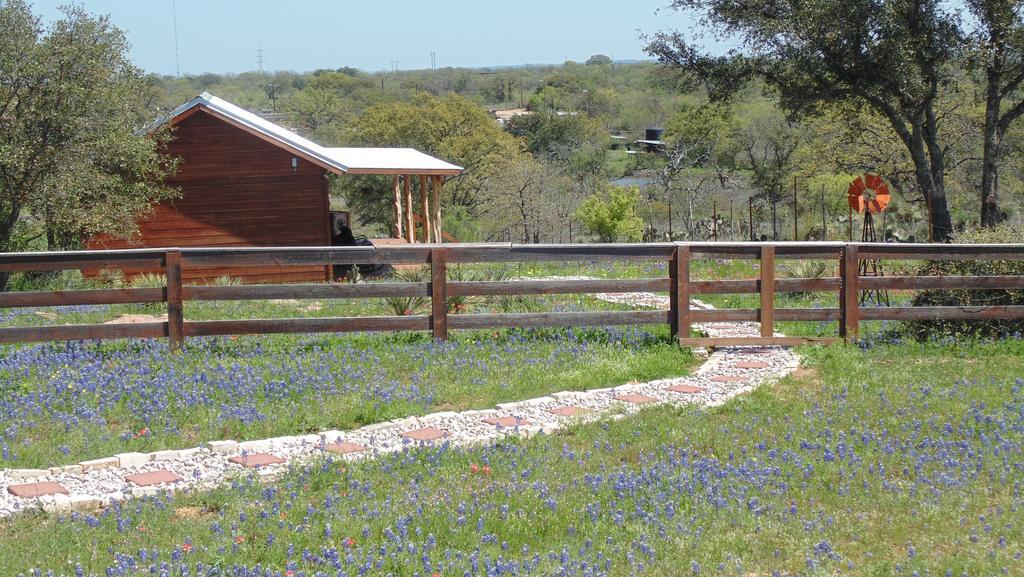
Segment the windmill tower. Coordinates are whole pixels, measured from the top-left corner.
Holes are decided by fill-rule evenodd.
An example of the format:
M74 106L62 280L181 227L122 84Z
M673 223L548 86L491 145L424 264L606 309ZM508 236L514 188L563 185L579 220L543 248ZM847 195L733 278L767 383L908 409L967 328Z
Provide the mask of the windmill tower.
M891 197L888 186L881 177L875 174L868 173L861 177L858 177L852 181L848 189L848 202L850 207L851 221L853 212L863 213L862 237L861 242L878 242L873 215L883 213L886 209ZM862 305L868 302L873 302L878 306L889 306L889 296L887 290L882 289L862 290L858 304ZM861 261L858 272L859 276L884 276L881 261L877 259L866 259Z

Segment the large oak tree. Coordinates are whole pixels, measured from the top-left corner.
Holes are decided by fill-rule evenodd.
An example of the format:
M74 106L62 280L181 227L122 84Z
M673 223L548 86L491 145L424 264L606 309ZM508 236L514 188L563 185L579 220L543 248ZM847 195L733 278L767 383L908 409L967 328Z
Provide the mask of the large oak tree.
M701 28L740 44L720 57L698 47L699 38L677 32L661 32L654 37L646 49L663 63L686 71L704 83L713 99L726 99L755 78L761 78L767 87L779 95L782 106L793 115L813 111L817 105L830 102L848 102L874 109L889 124L907 150L914 166L915 180L929 207L930 228L935 240L947 240L953 231L945 190L946 148L940 136L941 109L939 105L941 91L955 79L956 59L961 53L963 37L957 16L946 10L941 0L760 0L756 2L737 2L733 0L673 0L672 8L701 15Z
M64 9L63 17L45 29L23 0L0 0L0 251L23 247L13 242L17 227L31 224L45 236L47 249L71 248L89 235L106 232L128 237L134 230L135 216L149 209L152 203L170 197L174 192L160 184L171 164L159 153L163 133L147 134L139 130L148 113L141 109L148 89L148 78L128 61L126 37L105 18L95 18L74 7ZM0 274L0 291L6 287L7 276Z

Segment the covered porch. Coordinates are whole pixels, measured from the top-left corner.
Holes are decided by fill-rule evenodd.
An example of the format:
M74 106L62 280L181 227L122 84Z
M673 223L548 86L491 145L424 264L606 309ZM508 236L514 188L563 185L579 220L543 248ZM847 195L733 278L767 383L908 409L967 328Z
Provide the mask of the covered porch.
M422 242L431 243L443 243L445 236L442 226L441 193L446 177L459 175L462 171L460 167L411 148L328 148L324 149L328 156L342 166L347 174L392 176L391 199L394 219L392 229L393 238L410 243ZM418 191L418 207L413 195L414 182ZM421 230L417 235L417 222Z

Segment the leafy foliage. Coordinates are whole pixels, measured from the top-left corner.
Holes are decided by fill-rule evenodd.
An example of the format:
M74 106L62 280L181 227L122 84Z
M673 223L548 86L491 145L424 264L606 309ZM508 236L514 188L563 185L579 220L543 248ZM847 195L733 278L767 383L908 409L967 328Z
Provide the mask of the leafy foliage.
M64 16L45 29L23 0L12 0L0 4L0 250L24 247L11 245L17 226L32 230L19 236L24 243L39 235L50 249L76 248L84 238L104 231L128 237L134 230L135 217L149 210L151 203L172 197L174 191L159 183L174 165L158 153L167 131L146 135L137 130L149 116L143 106L152 89L146 77L128 61L125 36L105 18L91 18L79 7L64 8ZM7 276L0 273L0 290L5 286Z
M639 198L639 190L635 187L621 187L609 186L603 192L592 195L583 201L577 211L577 215L584 227L599 238L600 242L637 241L641 239L643 231L643 220L636 215L636 208Z
M903 323L899 330L921 340L929 340L937 337L976 338L996 338L1024 333L1024 320L1018 319L1000 320L950 320L916 321ZM1024 290L1012 289L962 289L958 290L927 290L918 292L913 299L912 306L954 306L972 308L991 306L1003 306L1024 305ZM1024 261L982 261L957 260L953 261L929 261L916 271L915 275L948 276L1002 275L1017 276L1024 275ZM1024 243L1024 230L1008 226L998 226L986 229L977 229L957 235L953 241L964 243Z
M813 113L818 105L828 103L854 103L872 108L887 121L909 153L915 167L916 184L927 200L934 237L946 241L953 232L945 191L946 150L938 128L943 112L940 106L940 91L954 83L956 59L962 36L956 16L939 0L770 0L766 2L734 2L730 0L674 0L673 8L700 13L709 33L728 33L738 38L742 46L723 56L706 54L690 38L678 32L657 34L647 50L662 62L686 71L703 82L714 99L728 99L753 79L760 79L779 96L782 107L792 114Z

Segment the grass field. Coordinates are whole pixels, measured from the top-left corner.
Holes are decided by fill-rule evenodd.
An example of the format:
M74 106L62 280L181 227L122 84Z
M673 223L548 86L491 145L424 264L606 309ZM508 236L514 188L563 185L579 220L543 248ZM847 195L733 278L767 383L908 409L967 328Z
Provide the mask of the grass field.
M34 569L69 575L285 575L739 575L1012 575L1024 573L1024 533L1020 519L1024 434L1024 347L1018 340L978 345L876 345L806 349L805 368L790 378L710 410L656 407L624 420L578 426L552 436L501 443L473 449L422 448L364 463L315 462L270 485L248 476L213 492L131 502L99 514L57 518L39 513L0 523L0 564L14 574Z
M125 452L183 448L222 438L241 440L356 427L395 418L444 410L482 408L562 390L579 390L617 385L631 381L686 374L696 359L670 342L666 327L649 329L536 330L464 333L441 345L424 334L250 337L191 340L184 354L169 354L163 341L86 344L51 344L3 349L0 366L0 466L43 467Z
M480 408L566 389L587 389L683 374L695 363L693 357L670 344L666 325L633 330L610 329L454 332L450 344L434 345L426 334L372 335L273 336L190 340L184 355L168 355L164 341L12 346L0 348L0 466L45 467L124 452L183 448L226 437L240 440L356 427L395 418L441 410ZM307 317L395 314L395 304L378 299L324 299L250 302L186 302L185 315L190 320ZM516 264L479 274L510 278L576 275L603 278L655 278L668 276L665 262L640 263ZM127 315L160 315L162 304L65 307L54 309L10 309L0 314L1 326L105 322ZM466 312L617 310L630 308L581 295L497 299L479 298L462 303ZM739 260L722 262L694 261L693 278L756 278L756 262ZM815 293L779 296L779 307L835 306L835 294ZM778 323L786 334L812 336L836 335L836 323ZM709 295L701 297L717 306L757 308L757 295ZM396 305L422 313L424 303ZM864 334L875 332L881 325L865 323Z

